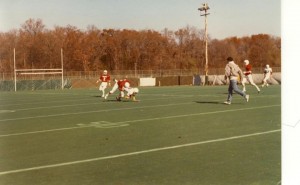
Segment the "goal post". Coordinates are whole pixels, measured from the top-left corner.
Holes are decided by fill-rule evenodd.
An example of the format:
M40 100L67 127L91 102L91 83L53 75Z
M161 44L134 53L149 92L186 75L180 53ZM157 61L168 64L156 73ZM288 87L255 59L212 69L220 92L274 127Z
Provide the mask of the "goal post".
M18 69L16 68L16 64L15 47L14 49L14 90L17 91L17 76L20 75L29 75L33 76L40 75L60 75L61 77L61 89L64 89L64 84L63 61L63 49L61 49L61 68L47 69Z

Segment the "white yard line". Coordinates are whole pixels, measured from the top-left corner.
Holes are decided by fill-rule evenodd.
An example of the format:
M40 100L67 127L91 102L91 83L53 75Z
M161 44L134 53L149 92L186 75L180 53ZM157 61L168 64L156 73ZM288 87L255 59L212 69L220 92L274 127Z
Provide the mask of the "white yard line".
M34 116L28 117L14 118L8 119L4 119L0 120L0 122L9 121L24 120L28 119L43 118L52 117L65 116L69 115L84 114L93 113L106 112L120 110L129 110L133 109L148 108L158 107L173 106L187 104L192 104L195 102L190 102L186 103L173 104L157 105L149 106L131 107L125 108L107 109L91 111L78 112L70 113L55 114L49 115Z
M12 111L24 111L28 110L43 109L59 108L66 107L74 107L85 105L89 106L90 105L98 105L102 102L101 100L98 102L94 103L90 103L74 104L64 105L48 106L35 107L29 108L19 109L15 109ZM154 100L165 99L165 97L162 98L148 99L142 101ZM111 102L107 101L106 103L117 103L115 102ZM103 101L103 102L106 100L102 99ZM173 98L177 98L175 97L170 97Z
M204 115L220 113L232 112L239 111L249 110L258 109L274 107L279 106L281 105L269 105L267 106L253 107L237 109L224 110L218 111L205 112L190 114L180 115L170 116L154 118L144 119L138 120L134 120L119 122L115 122L119 124L124 123L129 123L138 122L149 121L165 119L177 118L182 117L186 117L195 116Z
M9 110L10 112L23 111L41 109L50 109L54 108L71 107L75 107L81 105L81 106L88 105L93 105L100 104L101 100L99 102L95 103L86 103L76 104L62 105L48 106L44 106L27 108L17 109L13 109ZM149 96L159 96L162 98L143 99L143 101L149 101L162 99L166 99L167 96L169 98L167 99L173 98L177 98L179 97L184 98L203 97L225 97L222 95L178 95L160 94L149 94ZM14 104L9 104L5 106L8 107L6 106L24 105L24 104L31 105L44 103L45 102L30 102L32 103ZM275 95L273 96L267 96L261 95L254 98L273 98L280 97ZM78 101L78 99L76 100L66 100L63 102L73 102ZM79 101L88 100L92 100L90 99L79 99ZM62 102L60 101L53 101L49 103ZM1 112L0 110L0 113L9 113L7 112ZM108 103L116 103L114 102L105 102ZM219 101L217 100L210 100L213 101ZM141 94L144 95L148 95L146 94Z
M93 101L93 103L86 103L77 104L61 105L49 106L32 107L30 108L14 109L10 111L24 111L28 110L43 109L59 108L62 107L75 107L81 105L94 105L96 104L101 105L99 104L103 102L107 103L117 103L115 102L109 102L110 99L109 98L107 102L104 102L106 101L102 98L103 101L99 100L99 102L94 103L96 101ZM143 99L143 101L149 101L162 99L166 99L166 97L161 97L161 98ZM41 102L37 103L25 103L28 105L40 104ZM5 106L20 105L25 105L23 104L10 104ZM63 102L78 101L76 100L67 100ZM80 99L78 100L80 101L85 100L92 100L90 99ZM62 101L53 101L49 103L61 102ZM168 97L171 98L179 98L177 97ZM187 97L189 97L188 95ZM192 97L191 95L190 97ZM43 103L44 105L44 102Z
M147 119L133 120L118 122L114 122L111 124L116 124L120 125L126 123L131 123L149 121L160 120L164 119L168 119L184 117L196 116L221 113L231 112L248 110L259 109L274 107L281 106L279 105L269 105L267 106L253 107L237 109L224 110L207 112L203 112L191 114L187 114L171 116L160 117L152 118ZM27 132L10 134L0 135L0 139L2 137L6 137L22 135L33 134L49 132L76 129L82 128L93 127L93 125L83 124L85 126L81 127L76 127L62 128L46 130L38 131Z
M34 134L43 133L58 131L68 130L77 129L89 127L93 127L89 125L85 125L87 126L68 127L64 128L52 129L46 130L36 131L26 132L20 133L8 134L4 135L0 135L0 138L3 137L17 136L24 135Z
M26 105L34 105L41 104L45 104L45 101L43 100L33 102L29 102L26 100L25 102L21 103L5 104L5 106L11 106ZM74 98L72 99L64 99L64 102L71 102L82 101L91 100L91 98L80 99L76 99ZM56 103L56 102L60 103L63 101L55 100L54 101L50 101L47 103Z
M5 175L17 173L46 169L65 166L78 164L92 162L110 159L125 157L155 152L168 150L194 146L211 143L221 142L224 141L233 140L250 137L269 134L276 133L282 131L279 129L277 130L272 130L264 132L259 132L250 134L234 136L225 138L222 138L211 140L197 142L171 146L151 149L133 152L107 156L101 157L82 160L72 161L71 162L59 163L50 165L46 165L33 167L14 170L0 172L0 176Z

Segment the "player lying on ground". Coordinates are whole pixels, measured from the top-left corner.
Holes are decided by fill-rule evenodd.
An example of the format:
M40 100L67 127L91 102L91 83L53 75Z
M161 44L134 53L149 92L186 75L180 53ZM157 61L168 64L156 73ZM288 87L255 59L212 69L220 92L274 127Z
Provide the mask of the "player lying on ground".
M128 88L124 88L124 92L125 90L127 92L127 96L126 94L125 99L131 99L133 101L138 101L140 100L136 100L136 96L139 92L139 89L138 88L134 88L130 87Z
M132 99L133 101L137 101L135 96L139 91L139 89L138 88L134 88L130 87L130 82L126 78L121 80L114 79L115 83L111 91L105 95L105 100L111 94L112 94L118 89L120 93L119 94L116 98L119 101L121 101L122 98L128 99ZM125 97L125 92L127 92L126 96Z

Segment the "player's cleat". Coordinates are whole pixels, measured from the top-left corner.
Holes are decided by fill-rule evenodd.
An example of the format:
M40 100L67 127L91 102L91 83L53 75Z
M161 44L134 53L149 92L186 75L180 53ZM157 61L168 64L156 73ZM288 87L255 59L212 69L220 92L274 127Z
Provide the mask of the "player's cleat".
M107 93L104 97L104 99L107 99L108 95Z
M132 96L132 101L139 101L137 100L136 100L135 96Z
M229 101L225 101L224 104L229 105L232 103Z
M102 96L102 98L106 96L102 95L101 98Z
M118 101L121 101L121 97L116 97L117 102Z
M245 95L247 96L245 97L247 102L249 102L249 95Z

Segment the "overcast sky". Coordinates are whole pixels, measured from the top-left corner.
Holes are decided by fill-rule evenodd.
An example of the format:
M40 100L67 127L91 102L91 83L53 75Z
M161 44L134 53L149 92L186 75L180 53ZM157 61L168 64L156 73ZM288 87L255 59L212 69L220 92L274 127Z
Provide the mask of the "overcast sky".
M55 25L60 26L64 26L71 25L84 30L90 25L94 25L100 29L108 28L119 29L133 29L137 30L150 29L161 31L165 28L175 31L188 25L193 26L199 29L204 29L204 17L201 17L198 10L202 3L207 2L210 8L208 19L208 32L211 37L219 39L234 36L240 37L255 34L264 33L277 36L281 36L281 5L280 0L46 0L0 0L0 32L6 32L12 29L18 29L28 18L41 19L48 29L52 29Z

